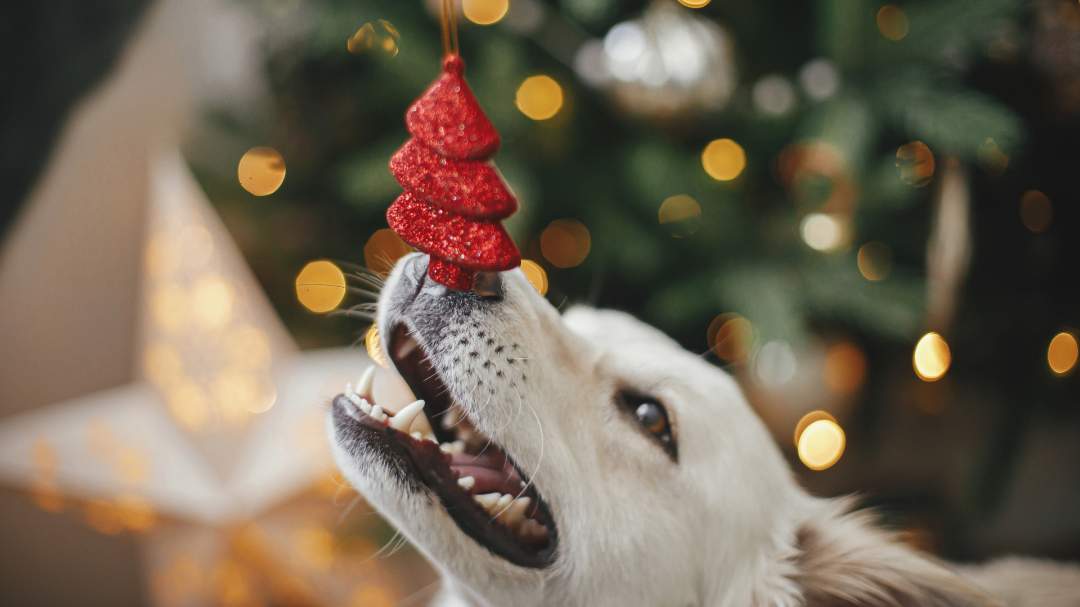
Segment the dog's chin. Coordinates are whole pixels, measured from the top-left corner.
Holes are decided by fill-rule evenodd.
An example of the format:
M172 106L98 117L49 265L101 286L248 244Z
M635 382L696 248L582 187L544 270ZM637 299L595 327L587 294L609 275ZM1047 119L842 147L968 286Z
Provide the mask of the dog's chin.
M355 386L334 398L331 419L340 457L351 460L343 463L366 478L357 479L369 497L383 496L380 507L397 520L409 509L403 503L418 495L432 496L460 532L496 556L515 565L528 568L543 568L553 564L559 537L553 518L543 496L502 447L481 433L465 412L467 408L454 401L424 349L403 324L394 326L388 341L389 353L395 368L417 399L425 401L422 412L403 403L378 403L373 399L370 373ZM371 485L392 483L402 506L396 510L385 498L388 488ZM412 538L422 545L425 538ZM408 528L408 521L397 521Z

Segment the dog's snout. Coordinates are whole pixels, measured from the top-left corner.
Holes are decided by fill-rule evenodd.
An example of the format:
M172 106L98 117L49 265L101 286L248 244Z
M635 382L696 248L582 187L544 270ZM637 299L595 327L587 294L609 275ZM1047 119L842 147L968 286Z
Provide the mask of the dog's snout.
M489 301L501 301L503 298L503 286L502 279L499 273L493 272L482 272L478 274L474 284L473 291L483 299Z

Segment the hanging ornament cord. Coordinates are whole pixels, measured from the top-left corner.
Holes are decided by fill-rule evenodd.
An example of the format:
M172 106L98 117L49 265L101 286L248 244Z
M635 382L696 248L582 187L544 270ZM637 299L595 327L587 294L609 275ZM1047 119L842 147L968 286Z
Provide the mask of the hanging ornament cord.
M454 9L454 0L442 0L441 7L441 27L444 56L458 55L459 53L456 17Z

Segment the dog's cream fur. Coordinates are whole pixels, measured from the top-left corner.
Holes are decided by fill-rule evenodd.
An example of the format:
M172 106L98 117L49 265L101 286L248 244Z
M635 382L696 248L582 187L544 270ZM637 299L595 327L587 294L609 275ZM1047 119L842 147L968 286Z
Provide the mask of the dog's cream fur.
M398 263L380 298L379 323L384 330L397 321L408 324L436 365L449 390L482 432L500 444L532 479L552 511L559 533L556 563L544 570L521 568L493 555L461 532L436 499L403 483L397 472L377 458L365 458L364 445L334 443L336 459L349 480L436 565L445 578L439 604L527 607L541 605L590 606L619 605L672 606L981 606L1006 604L930 557L915 552L874 527L865 514L851 512L849 501L812 498L796 484L783 457L729 375L682 348L664 334L622 313L575 307L562 316L531 288L519 271L503 273L503 301L481 304L422 279L424 257L413 255ZM674 425L679 454L676 463L617 410L612 395L623 387L656 396L665 404ZM474 380L485 371L463 352L479 351L481 361L496 356L481 331L507 348L517 343L515 373L482 375L495 394L475 390ZM1080 572L1065 567L1042 582L1062 587L1059 598L1007 604L1061 607L1080 604ZM444 337L454 327L467 328L467 345Z

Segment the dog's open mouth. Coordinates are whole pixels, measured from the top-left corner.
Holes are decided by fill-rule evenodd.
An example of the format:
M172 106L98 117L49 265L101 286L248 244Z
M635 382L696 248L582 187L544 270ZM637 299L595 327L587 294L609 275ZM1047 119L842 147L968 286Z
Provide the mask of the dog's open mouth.
M426 354L404 325L398 325L392 330L389 348L394 365L419 400L391 414L373 400L371 387L374 368L368 371L356 386L350 386L333 401L337 422L352 425L366 436L370 444L384 448L402 464L401 468L432 490L461 531L495 554L517 565L528 567L545 567L554 560L557 534L549 509L531 481L501 447L476 430L461 406L455 402Z

